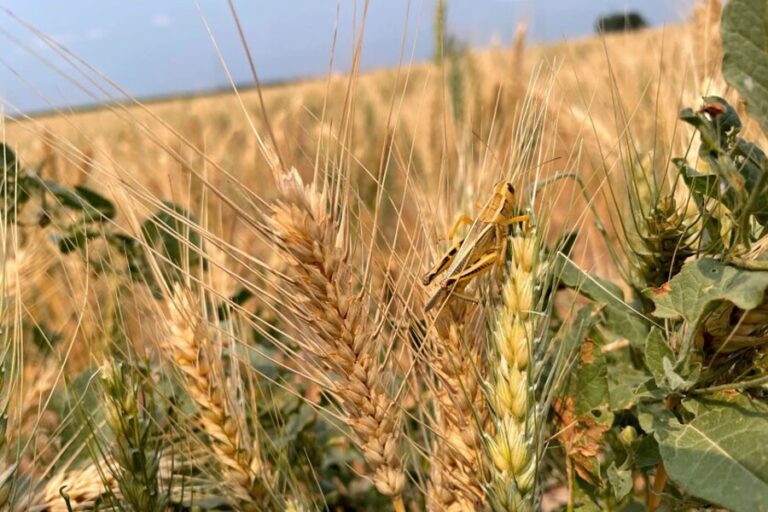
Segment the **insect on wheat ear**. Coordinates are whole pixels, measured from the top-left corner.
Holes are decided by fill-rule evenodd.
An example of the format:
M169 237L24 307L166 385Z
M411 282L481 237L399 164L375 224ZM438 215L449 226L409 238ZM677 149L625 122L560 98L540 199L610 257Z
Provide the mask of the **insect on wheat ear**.
M422 281L426 287L442 274L446 276L437 291L431 295L425 307L425 311L429 311L439 302L453 297L467 299L461 292L472 279L483 274L494 267L503 265L507 238L507 226L518 223L524 223L527 229L529 221L529 215L515 215L515 188L510 181L501 181L494 186L492 195L482 208L476 219L465 216L461 216L452 230L453 234L460 223L470 224L470 230L463 239L453 244L424 277Z

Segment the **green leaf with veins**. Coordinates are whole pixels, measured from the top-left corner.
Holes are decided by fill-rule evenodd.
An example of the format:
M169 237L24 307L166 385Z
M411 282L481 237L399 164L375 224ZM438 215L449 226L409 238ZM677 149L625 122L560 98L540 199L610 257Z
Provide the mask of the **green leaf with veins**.
M690 324L695 325L721 300L727 300L743 310L749 310L756 307L762 302L765 290L768 286L768 271L752 271L729 266L713 259L704 258L685 264L679 274L663 286L649 291L648 295L655 304L656 308L653 314L659 318L682 318Z
M692 495L738 512L755 512L768 511L768 406L740 395L728 400L719 398L702 400L707 406L701 408L704 412L685 425L673 418L654 422L655 435L659 443L660 453L670 478Z
M608 365L608 382L611 410L615 411L632 408L640 397L638 390L647 379L647 375L643 371L633 368L630 361L621 360L615 361L611 360Z
M651 373L657 386L665 386L665 380L664 359L675 361L674 353L663 337L659 329L653 328L646 340L644 355L645 365Z

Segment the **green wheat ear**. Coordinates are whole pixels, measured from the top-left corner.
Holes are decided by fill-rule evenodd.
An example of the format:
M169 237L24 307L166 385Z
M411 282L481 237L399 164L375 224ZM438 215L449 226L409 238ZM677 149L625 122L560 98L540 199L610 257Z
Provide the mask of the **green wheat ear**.
M163 440L155 413L155 403L152 383L147 382L147 370L139 363L130 364L118 362L106 364L103 368L102 378L106 402L106 422L114 437L114 442L111 447L110 459L115 463L107 465L118 485L122 500L136 509L149 512L165 510L167 493L160 486L160 471Z
M535 284L539 270L536 232L531 231L521 236L515 236L510 239L511 259L508 266L509 274L502 288L502 301L495 310L495 320L492 324L492 333L497 355L493 372L495 379L490 397L495 416L495 433L488 441L489 452L493 463L493 480L490 490L497 507L506 510L532 510L538 455L533 430L535 424L536 400L533 391L531 372L536 370L532 356L540 319L534 294Z
M659 287L673 276L678 274L685 260L696 252L692 244L695 233L687 220L679 211L674 196L669 195L662 198L641 220L639 237L642 245L635 252L638 260L637 267L644 286Z

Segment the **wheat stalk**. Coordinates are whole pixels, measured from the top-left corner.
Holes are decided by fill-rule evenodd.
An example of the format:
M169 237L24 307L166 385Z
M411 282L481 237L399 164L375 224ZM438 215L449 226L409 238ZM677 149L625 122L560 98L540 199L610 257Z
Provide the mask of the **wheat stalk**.
M249 435L230 398L220 367L220 359L213 357L212 345L204 324L196 313L188 294L175 287L173 300L168 301L168 335L165 340L168 353L182 374L182 380L187 392L199 411L201 428L212 440L211 447L222 468L226 486L244 510L257 510L270 496L264 486L264 474L257 447L249 441Z
M396 508L402 508L401 493L405 480L401 450L402 412L386 388L392 379L391 369L380 360L378 338L369 320L367 300L353 293L353 272L349 264L346 234L339 221L326 211L327 198L326 188L319 192L316 186L304 186L297 172L293 169L280 177L278 182L282 197L274 207L270 221L279 249L287 257L290 282L285 294L293 299L297 324L303 335L298 343L312 358L307 362L319 370L331 370L338 378L329 382L329 391L340 403L347 423L354 432L356 441L372 472L371 479L380 493L393 497Z

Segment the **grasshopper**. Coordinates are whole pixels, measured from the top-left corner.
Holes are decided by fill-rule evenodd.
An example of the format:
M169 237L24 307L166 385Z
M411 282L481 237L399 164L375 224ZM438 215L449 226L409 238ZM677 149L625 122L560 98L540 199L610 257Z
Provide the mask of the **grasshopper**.
M460 224L470 224L471 226L466 236L454 244L422 279L424 286L431 284L442 272L446 275L439 288L427 301L424 311L429 311L439 302L453 296L467 300L475 301L461 294L466 285L474 278L491 269L494 264L499 266L503 264L507 240L507 226L517 223L529 224L529 215L514 215L515 201L515 189L509 181L501 181L494 186L493 195L483 207L475 220L467 216L460 217L452 229L449 238L453 238Z

